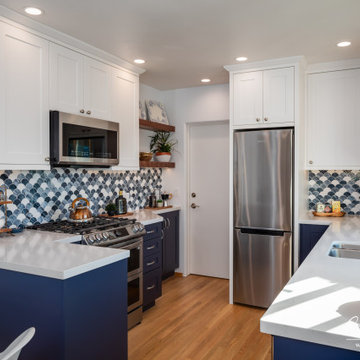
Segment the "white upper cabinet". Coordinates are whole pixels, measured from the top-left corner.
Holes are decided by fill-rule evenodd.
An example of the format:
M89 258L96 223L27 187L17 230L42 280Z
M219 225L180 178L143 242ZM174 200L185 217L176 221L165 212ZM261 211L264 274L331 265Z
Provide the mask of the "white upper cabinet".
M262 121L262 74L261 70L256 72L246 73L239 73L234 75L234 124L239 125L247 125Z
M0 22L0 168L5 169L38 169L47 168L49 164L46 158L49 156L49 125L48 78L48 42L41 38L9 25Z
M119 122L120 126L120 159L119 166L113 169L137 169L139 166L139 118L138 114L139 98L139 80L138 76L133 75L127 72L113 68L111 79L111 121Z
M263 72L263 118L264 122L273 123L285 123L294 122L294 68L284 68L282 69L268 70Z
M105 64L76 52L55 44L50 44L50 89L51 109L76 114L94 117L106 120L110 120L111 107L110 103L111 89L111 66Z
M110 120L111 108L110 102L111 88L111 73L112 67L109 66L103 63L87 57L84 57L84 105L86 114L96 118Z
M50 43L50 106L52 110L57 110L69 113L80 114L80 112L84 107L83 101L84 87L84 82L83 77L84 73L83 68L83 55L56 44Z
M294 122L294 68L290 67L271 70L267 70L244 73L235 73L233 79L233 126L255 126L290 124Z
M360 169L359 143L360 133L360 123L359 119L360 109L360 69L337 71L312 74L308 75L307 124L307 168L312 169L326 170L347 169Z

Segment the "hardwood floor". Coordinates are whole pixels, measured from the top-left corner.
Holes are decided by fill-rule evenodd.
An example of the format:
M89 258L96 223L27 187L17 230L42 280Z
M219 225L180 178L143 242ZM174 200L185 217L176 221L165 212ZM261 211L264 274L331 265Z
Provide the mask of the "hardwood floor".
M259 333L259 321L265 310L250 307L228 304L228 280L191 275L185 278L173 277L163 283L163 296L159 299L154 307L144 313L144 318L142 323L129 331L129 360L221 360L241 359L271 360L271 339L269 335Z

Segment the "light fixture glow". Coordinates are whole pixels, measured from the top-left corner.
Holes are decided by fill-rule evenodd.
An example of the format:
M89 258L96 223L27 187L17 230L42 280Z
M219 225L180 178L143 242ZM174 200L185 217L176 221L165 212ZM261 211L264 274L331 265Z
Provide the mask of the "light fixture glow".
M205 78L200 81L204 83L209 83L211 80L207 78Z
M336 45L339 47L346 47L351 45L351 42L349 41L343 41L341 42L340 42Z
M26 7L25 10L26 13L30 15L36 15L34 16L40 15L44 12L38 8L32 7Z
M145 60L141 59L136 59L135 58L134 63L139 64L144 64L145 62Z
M242 57L238 57L237 56L236 61L241 62L248 60L248 58L246 57L240 56Z

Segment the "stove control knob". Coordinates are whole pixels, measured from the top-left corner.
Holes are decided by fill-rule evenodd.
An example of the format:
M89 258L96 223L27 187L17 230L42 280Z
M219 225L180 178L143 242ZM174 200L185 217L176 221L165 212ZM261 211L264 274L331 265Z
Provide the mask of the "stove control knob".
M94 235L89 235L87 239L90 244L93 244L94 243L96 239Z
M135 234L136 233L139 231L139 228L137 224L134 224L132 228L132 230Z
M138 226L140 232L144 230L145 227L144 226L142 223L139 223Z
M101 234L103 235L102 236L104 240L107 240L109 237L109 233L105 232Z
M96 239L96 242L99 243L102 241L102 235L101 234L97 234L95 235Z

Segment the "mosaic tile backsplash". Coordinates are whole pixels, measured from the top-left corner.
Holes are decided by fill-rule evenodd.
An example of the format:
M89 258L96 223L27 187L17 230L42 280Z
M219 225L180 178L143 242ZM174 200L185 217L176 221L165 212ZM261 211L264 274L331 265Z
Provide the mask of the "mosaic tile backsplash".
M0 171L0 185L5 184L8 188L8 198L13 201L14 205L8 205L8 226L16 227L21 224L28 225L41 223L68 218L69 213L68 209L74 199L80 196L88 198L91 204L91 210L94 214L103 213L106 204L116 199L121 187L127 197L129 209L133 210L145 207L148 196L157 189L161 191L162 183L162 169L142 169L138 171L127 171L123 172L108 170L68 169L54 169L50 171ZM0 225L4 217L4 207L0 207Z
M309 200L308 205L310 210L315 210L317 202L325 203L329 203L329 200L340 200L342 205L342 210L351 215L360 215L360 172L347 170L341 171L332 171L321 170L317 171L309 171Z

